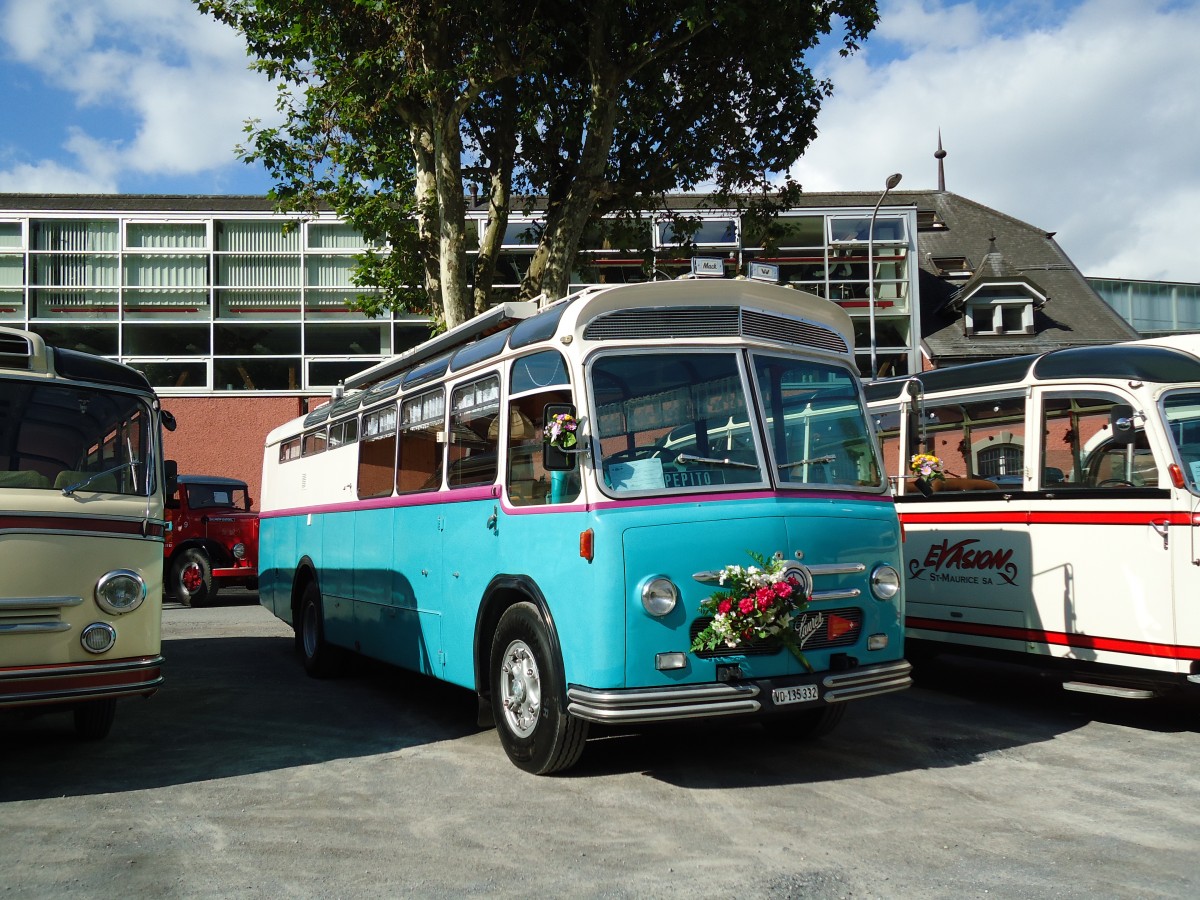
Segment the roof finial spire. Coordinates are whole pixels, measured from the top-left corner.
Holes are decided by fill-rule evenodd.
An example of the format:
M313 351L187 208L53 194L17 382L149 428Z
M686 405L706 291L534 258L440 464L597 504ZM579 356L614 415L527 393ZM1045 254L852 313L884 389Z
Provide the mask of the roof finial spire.
M944 166L943 161L947 154L942 145L942 137L939 127L938 132L938 148L934 155L938 162L938 190L944 193L946 189L945 185Z

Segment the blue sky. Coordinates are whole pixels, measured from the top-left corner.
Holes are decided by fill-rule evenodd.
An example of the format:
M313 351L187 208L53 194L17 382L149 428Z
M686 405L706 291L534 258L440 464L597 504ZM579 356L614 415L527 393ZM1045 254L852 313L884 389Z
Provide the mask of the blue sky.
M807 190L876 190L891 172L903 172L902 188L934 188L938 182L934 153L941 130L948 189L1050 231L1087 275L1200 282L1200 257L1190 232L1175 225L1193 219L1200 202L1200 0L881 0L880 26L854 57L814 56L813 64L836 85L818 121L820 136L792 171ZM262 77L249 71L243 45L235 33L198 13L191 0L0 0L0 73L3 101L0 137L0 192L79 193L261 193L270 186L266 174L235 159L245 119L274 117L274 92Z

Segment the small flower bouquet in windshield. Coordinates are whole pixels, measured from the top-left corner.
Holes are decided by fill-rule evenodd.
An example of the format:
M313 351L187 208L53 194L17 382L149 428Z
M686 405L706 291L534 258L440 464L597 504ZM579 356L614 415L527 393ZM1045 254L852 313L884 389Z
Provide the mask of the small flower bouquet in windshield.
M547 422L544 431L544 438L552 446L560 450L569 450L575 447L577 443L578 420L568 413L561 413L552 416Z
M694 637L691 651L706 650L710 651L725 647L736 650L758 640L774 639L784 646L811 672L811 667L800 649L792 622L795 615L808 607L807 589L793 567L788 566L779 554L767 560L756 554L749 554L758 565L748 566L729 565L720 571L719 584L724 588L701 602L701 611L712 616L711 622Z
M915 477L915 483L918 489L926 496L930 496L932 492L931 483L937 481L943 480L945 476L942 461L935 455L924 453L919 453L912 456L910 462L910 470Z

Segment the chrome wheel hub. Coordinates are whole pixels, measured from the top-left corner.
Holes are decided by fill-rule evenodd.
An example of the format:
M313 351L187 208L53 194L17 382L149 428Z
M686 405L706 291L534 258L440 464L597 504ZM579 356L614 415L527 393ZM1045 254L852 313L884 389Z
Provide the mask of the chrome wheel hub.
M525 642L518 640L511 642L504 654L499 687L500 697L507 726L512 733L523 738L529 737L535 731L542 704L540 675L534 655Z

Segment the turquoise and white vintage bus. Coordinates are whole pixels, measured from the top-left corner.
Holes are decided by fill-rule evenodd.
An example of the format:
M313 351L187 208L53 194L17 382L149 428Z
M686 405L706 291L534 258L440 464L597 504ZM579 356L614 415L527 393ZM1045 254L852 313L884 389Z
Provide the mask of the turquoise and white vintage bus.
M46 345L38 334L0 327L0 713L73 712L76 731L86 739L102 738L111 730L118 698L153 694L162 682L160 645L164 503L164 488L175 468L162 457L161 427L175 425L140 372L112 361Z
M903 657L899 527L853 363L851 319L837 305L809 294L748 280L692 279L585 290L552 304L510 303L357 376L335 400L271 432L265 448L260 535L260 601L292 627L307 671L325 676L349 650L452 682L478 693L482 724L496 723L502 744L515 765L538 774L563 769L578 761L591 723L631 724L717 716L757 716L770 728L795 735L825 732L839 720L847 702L908 687L910 667ZM768 627L744 630L715 646L702 645L706 627L736 622L738 613L700 606L718 590L726 566L743 566L739 578L769 582L793 604ZM547 424L566 423L574 442L547 439Z
M875 382L866 388L906 535L907 639L911 659L935 652L995 656L1056 671L1067 689L1125 698L1147 698L1200 684L1200 395L1200 335L1188 335L1103 346L1089 346L930 371L919 376ZM936 458L941 477L917 478L910 465L917 452Z

